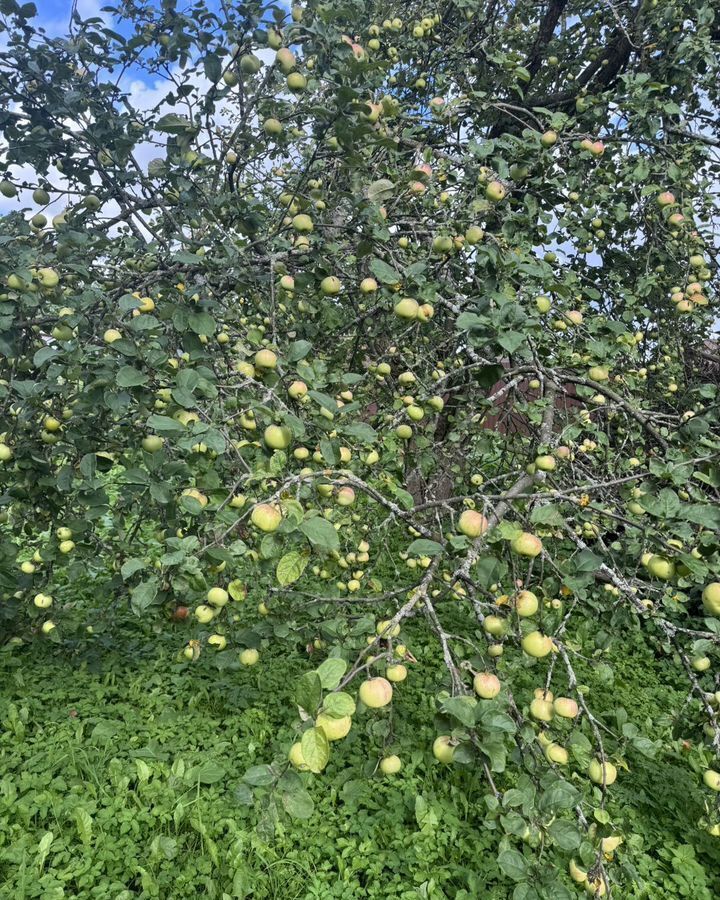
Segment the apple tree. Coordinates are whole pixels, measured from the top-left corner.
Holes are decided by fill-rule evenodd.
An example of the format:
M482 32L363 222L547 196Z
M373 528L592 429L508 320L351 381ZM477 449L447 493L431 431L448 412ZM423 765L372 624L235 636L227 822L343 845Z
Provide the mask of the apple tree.
M8 650L35 639L69 644L110 641L118 609L161 623L189 618L177 651L188 664L261 665L271 643L306 659L287 714L298 734L285 756L247 772L248 792L274 809L279 791L292 815L310 815L306 781L343 762L342 739L353 729L368 733L372 777L400 777L406 748L395 743L391 722L417 661L411 642L424 634L438 661L431 761L480 773L478 804L497 835L498 864L519 898L604 895L621 882L622 822L613 816L613 782L623 779L628 748L653 749L634 725L601 721L577 672L637 633L688 686L682 732L697 735L686 759L707 799L701 827L720 836L720 427L716 296L719 151L720 20L711 0L573 2L312 0L289 11L281 2L126 2L87 22L74 14L64 36L48 35L33 3L0 0L0 194L0 516L0 639Z

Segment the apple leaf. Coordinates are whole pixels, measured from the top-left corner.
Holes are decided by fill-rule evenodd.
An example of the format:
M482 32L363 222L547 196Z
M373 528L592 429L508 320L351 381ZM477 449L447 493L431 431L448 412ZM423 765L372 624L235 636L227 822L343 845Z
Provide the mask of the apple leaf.
M328 715L334 718L342 718L346 716L352 716L356 708L356 702L350 694L343 692L333 692L326 695L323 702L323 712Z
M443 553L443 546L437 542L427 539L415 539L407 549L407 553L414 556L422 556L424 555L431 556Z
M282 586L286 586L298 580L303 573L307 565L309 557L307 553L303 553L298 551L291 551L283 556L279 561L276 568L276 576L278 583Z
M305 711L308 715L314 716L320 704L322 696L322 685L320 677L316 672L307 672L298 679L295 691L295 701L299 707Z
M318 727L313 727L304 732L301 742L302 757L310 770L315 773L319 773L323 771L329 760L329 743L324 731Z
M323 662L316 670L321 682L323 689L332 691L337 687L341 680L347 669L347 662L343 659L336 657L330 657Z
M300 523L300 529L314 546L315 548L329 552L338 549L340 544L338 535L333 525L325 519L319 516L314 516Z

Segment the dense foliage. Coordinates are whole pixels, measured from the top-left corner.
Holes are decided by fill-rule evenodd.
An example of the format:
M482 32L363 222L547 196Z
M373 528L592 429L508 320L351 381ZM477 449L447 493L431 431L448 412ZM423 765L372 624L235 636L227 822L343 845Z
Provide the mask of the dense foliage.
M311 2L288 12L278 4L122 3L112 21L74 19L65 38L46 36L33 5L0 0L5 52L0 63L1 194L12 203L0 222L0 339L1 637L13 654L33 637L75 649L111 647L120 606L161 629L189 618L178 658L229 675L263 664L271 644L304 662L291 696L277 697L296 739L246 771L244 797L266 809L266 824L314 814L308 783L342 761L348 734L365 729L373 746L367 777L401 779L416 752L471 772L499 871L516 883L513 899L571 896L576 888L600 897L640 876L615 865L633 818L611 800L632 759L684 741L687 769L705 798L697 827L720 836L720 687L716 672L720 639L720 431L716 321L719 25L711 2L446 2L428 10L417 3ZM612 661L640 650L658 655L682 689L661 742L654 741L590 690L590 671L612 691ZM432 643L439 668L414 714L422 745L393 727L422 648ZM80 601L80 579L94 598Z

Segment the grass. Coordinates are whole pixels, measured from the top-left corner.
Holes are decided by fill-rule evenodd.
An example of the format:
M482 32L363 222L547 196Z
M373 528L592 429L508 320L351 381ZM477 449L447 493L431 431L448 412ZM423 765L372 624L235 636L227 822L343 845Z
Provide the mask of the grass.
M71 898L176 898L199 895L215 898L376 898L384 900L508 898L514 889L494 862L502 830L488 826L479 772L442 768L432 761L434 663L423 663L423 646L412 647L421 661L403 687L388 737L378 731L378 715L362 715L322 776L303 776L316 807L307 822L282 817L274 826L266 802L248 806L248 790L241 777L249 766L284 757L294 734L293 680L307 668L307 659L264 651L260 665L250 669L219 669L208 652L195 664L177 662L178 634L171 629L143 643L141 653L129 632L119 631L117 648L100 656L82 652L70 656L51 644L19 649L0 655L0 897L15 900ZM629 765L612 794L610 812L629 816L634 828L612 869L625 879L622 898L688 897L704 900L720 895L720 844L695 827L702 810L695 777L675 754L661 754L650 760L628 748ZM661 711L679 698L655 659L630 648L614 660L616 680L606 708L621 703L632 721L658 737L667 726ZM404 771L391 780L371 774L385 742L390 751L403 747ZM608 689L588 670L583 675L600 706Z

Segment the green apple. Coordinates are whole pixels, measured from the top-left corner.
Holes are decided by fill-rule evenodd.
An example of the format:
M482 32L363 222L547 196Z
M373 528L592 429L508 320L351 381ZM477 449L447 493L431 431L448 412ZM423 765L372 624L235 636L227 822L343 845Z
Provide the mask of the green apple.
M391 682L396 683L404 681L407 677L408 672L406 666L399 664L393 664L388 666L387 666L385 674L387 679Z
M224 607L229 601L229 595L227 591L219 587L212 587L207 593L207 603L213 607Z
M270 425L264 429L264 440L266 445L273 450L285 450L290 445L292 437L292 432L287 426Z
M254 363L257 368L269 370L275 369L277 365L277 356L273 351L266 349L256 352L254 359Z
M315 721L315 726L323 731L328 741L335 741L344 738L350 731L352 724L352 719L349 715L339 718L335 718L320 712Z
M588 774L590 778L595 784L603 784L603 768L604 770L604 780L606 786L612 785L615 781L617 777L617 769L612 763L605 761L604 766L599 759L593 759L590 764L588 770Z
M342 290L342 285L339 279L334 276L327 276L320 282L320 289L323 295L328 296L336 295Z
M705 611L711 616L720 616L720 582L712 582L705 587L702 593L702 600Z
M551 638L536 630L528 633L521 639L521 645L524 651L530 656L536 658L542 658L548 655L552 650L554 645Z
M251 520L253 524L262 531L267 533L271 533L277 530L282 521L282 513L278 507L268 504L258 504L253 509L251 515Z
M205 604L197 606L194 612L196 618L200 624L207 624L215 617L215 610L211 607Z
M559 697L554 700L553 705L554 711L559 717L566 718L576 718L579 712L579 708L577 703L574 699L565 697Z
M532 591L526 590L522 590L516 596L514 605L518 616L522 618L529 617L535 614L539 607L539 602L537 597Z
M259 660L259 653L257 649L248 648L242 651L239 655L239 660L242 665L247 666L254 666Z
M533 558L537 556L542 552L543 548L542 542L534 535L530 533L524 532L515 537L511 542L511 547L514 552L522 556Z
M162 437L155 435L148 435L142 439L142 447L146 452L153 453L158 452L164 446L164 440Z
M393 775L398 773L402 767L402 763L400 759L397 755L392 755L383 758L380 762L379 767L381 772L386 775Z
M402 298L394 307L394 311L397 316L404 319L412 320L417 318L419 307L417 301L411 298Z
M447 735L441 735L434 740L432 750L433 754L438 761L444 764L448 764L452 763L454 756L454 745L451 737Z

